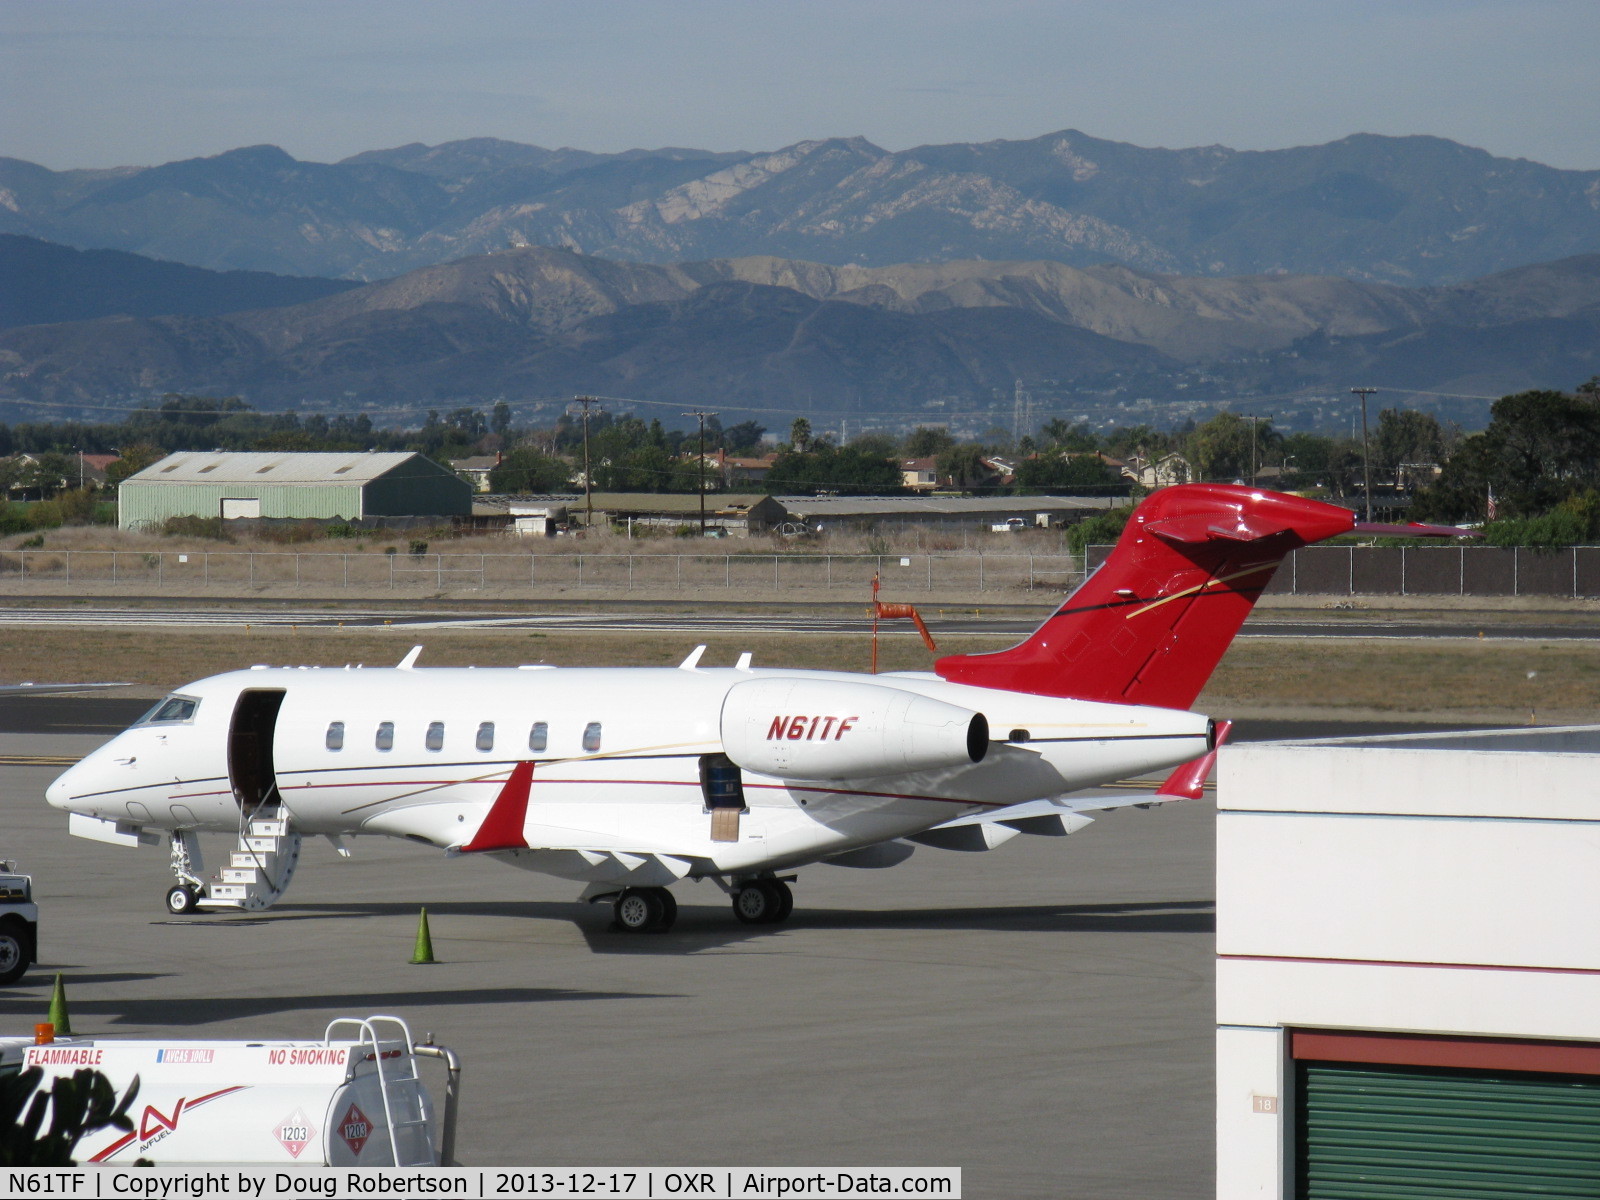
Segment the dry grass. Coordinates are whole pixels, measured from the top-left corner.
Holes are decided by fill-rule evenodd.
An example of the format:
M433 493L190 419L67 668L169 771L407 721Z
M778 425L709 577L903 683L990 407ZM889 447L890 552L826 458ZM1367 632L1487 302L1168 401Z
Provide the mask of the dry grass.
M1292 712L1337 715L1380 714L1424 719L1526 721L1531 711L1546 722L1592 720L1600 706L1600 646L1574 642L1385 641L1274 639L1238 641L1221 665L1198 706L1209 712L1262 715ZM200 677L253 664L340 666L347 663L392 664L416 641L425 645L422 665L675 665L700 639L691 634L566 633L258 627L233 629L180 630L0 629L0 682L118 680L136 684L143 693L159 693ZM723 635L706 637L705 665L731 665L743 650L753 651L758 665L865 671L871 648L867 636ZM896 631L880 641L880 667L885 670L927 670L932 660L916 636ZM966 653L1000 649L1009 639L967 637L947 641L942 650Z
M1534 712L1541 721L1590 721L1600 712L1600 646L1581 642L1384 641L1272 639L1240 641L1230 650L1201 699L1201 709L1269 715L1280 709L1335 709L1450 719L1492 719L1521 722Z
M0 629L0 683L113 680L139 684L142 690L163 692L197 678L254 664L343 666L347 663L394 665L413 643L424 644L423 666L508 666L530 663L607 666L670 666L679 663L699 640L707 643L704 665L732 665L742 651L753 651L757 665L866 671L870 662L870 640L867 636L731 635L697 637L692 634L567 633L387 630L256 626L228 630L52 629ZM901 633L880 638L880 670L927 670L932 659L916 636ZM961 651L999 649L1008 639L965 638L957 648Z

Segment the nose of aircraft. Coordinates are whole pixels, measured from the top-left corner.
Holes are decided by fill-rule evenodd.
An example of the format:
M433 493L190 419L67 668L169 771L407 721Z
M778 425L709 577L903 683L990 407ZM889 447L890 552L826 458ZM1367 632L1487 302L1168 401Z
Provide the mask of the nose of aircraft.
M58 809L70 809L70 799L78 793L73 783L74 776L81 774L79 766L74 765L61 774L46 789L46 799L50 805Z

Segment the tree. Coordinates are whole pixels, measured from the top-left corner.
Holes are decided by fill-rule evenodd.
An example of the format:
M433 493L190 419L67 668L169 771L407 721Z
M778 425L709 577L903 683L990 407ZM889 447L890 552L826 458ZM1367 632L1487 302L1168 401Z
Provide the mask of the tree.
M831 491L852 495L895 494L901 490L902 478L897 464L889 458L872 455L855 446L836 448L825 441L818 441L811 453L781 452L767 476L764 485L772 492L808 493Z
M956 441L947 429L940 427L917 427L904 439L903 452L907 458L933 458L956 445Z
M1065 450L1074 451L1091 451L1099 449L1099 442L1085 424L1074 426L1059 418L1047 422L1040 431L1049 445Z
M1249 477L1253 467L1279 458L1282 436L1272 428L1270 418L1251 420L1230 411L1222 411L1198 427L1187 439L1187 455L1203 480L1227 480Z
M497 493L540 494L564 491L569 487L573 470L566 461L543 453L530 446L520 446L510 451L489 473L490 490Z
M1054 451L1022 461L1017 469L1016 486L1025 491L1036 490L1078 492L1103 495L1116 490L1127 491L1127 484L1114 469L1096 454L1083 452L1075 453Z
M489 425L492 432L504 436L510 427L512 419L510 407L505 401L501 400L495 403L492 409Z
M1488 495L1492 488L1500 517L1531 517L1550 511L1566 499L1600 485L1600 389L1585 386L1572 394L1538 389L1506 396L1493 404L1490 424L1483 432L1462 439L1448 459L1437 483L1419 492L1414 507L1420 518L1445 520L1484 519Z
M1445 457L1446 435L1437 418L1432 414L1415 410L1385 409L1379 413L1378 426L1373 443L1373 455L1376 465L1390 471L1405 463L1440 463Z
M160 460L164 455L161 449L148 443L135 443L122 449L117 459L108 465L105 473L107 489L115 489L123 480Z
M723 434L723 446L731 454L744 454L760 447L762 436L767 430L755 421L746 421L727 428Z
M950 479L955 488L967 490L992 484L997 474L984 459L982 448L974 443L964 443L951 446L937 456L936 465L940 475Z

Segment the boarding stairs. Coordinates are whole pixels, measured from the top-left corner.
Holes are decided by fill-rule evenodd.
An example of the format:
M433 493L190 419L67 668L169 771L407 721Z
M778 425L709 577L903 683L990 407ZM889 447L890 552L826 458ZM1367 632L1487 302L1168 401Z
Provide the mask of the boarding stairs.
M272 906L286 891L300 859L302 836L290 828L289 814L280 804L270 807L263 806L250 815L241 814L241 825L237 848L231 851L229 865L221 870L219 881L208 883L198 903L199 907L215 909L228 908L259 912Z

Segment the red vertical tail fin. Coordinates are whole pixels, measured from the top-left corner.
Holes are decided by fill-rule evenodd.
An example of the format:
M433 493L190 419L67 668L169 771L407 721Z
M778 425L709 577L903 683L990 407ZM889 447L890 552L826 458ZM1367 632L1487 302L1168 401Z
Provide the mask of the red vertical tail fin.
M1000 653L944 657L934 667L948 681L1057 697L1181 708L1193 703L1283 558L1292 550L1354 529L1352 511L1304 498L1239 486L1196 484L1158 490L1138 506L1109 558L1026 642Z

